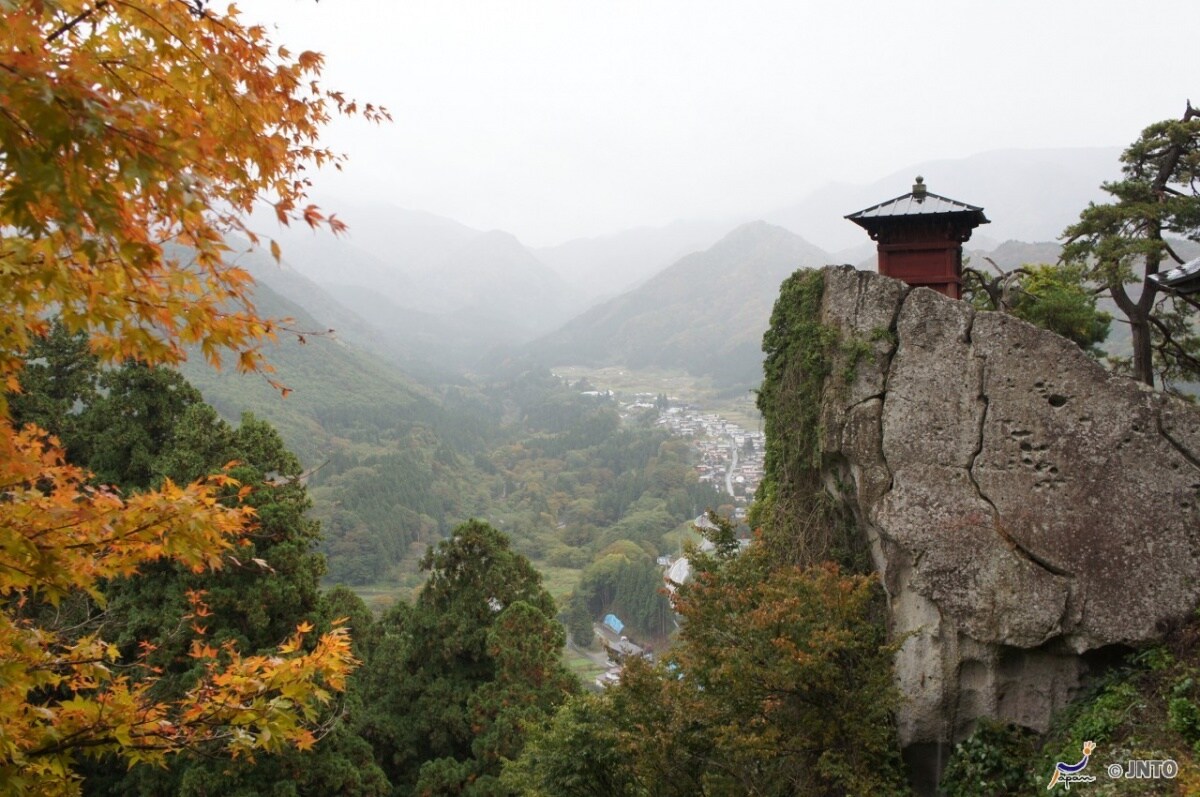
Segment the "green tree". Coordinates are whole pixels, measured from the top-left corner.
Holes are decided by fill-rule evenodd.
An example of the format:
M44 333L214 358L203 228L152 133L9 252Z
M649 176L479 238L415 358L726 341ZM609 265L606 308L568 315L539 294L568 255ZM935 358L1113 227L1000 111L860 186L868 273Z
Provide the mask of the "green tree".
M162 450L143 452L148 459L124 459L138 479L147 472L168 471L162 475L190 478L220 469L225 462L235 463L229 471L248 492L240 500L254 508L258 523L243 545L228 554L229 564L218 573L196 573L165 563L150 566L137 576L113 581L106 590L114 639L132 655L142 639L156 646L150 661L164 668L167 677L159 688L165 690L174 676L186 683L188 669L179 670L179 661L187 661L187 637L179 633L192 609L187 593L203 590L209 614L201 623L212 642L236 641L242 650L257 651L277 644L297 622L315 622L319 596L319 581L324 571L323 558L313 549L320 533L317 523L305 515L311 503L300 479L301 466L270 425L247 414L235 430L215 416L213 409L198 403L181 415L175 428L161 436ZM145 380L141 386L151 390L159 383ZM223 441L224 447L213 449L213 441Z
M1014 315L1070 339L1082 348L1099 355L1099 345L1107 339L1112 318L1109 313L1097 309L1095 291L1088 288L1084 281L1087 276L1078 265L1055 265L1041 264L1027 266L1019 284L1020 288L1012 309Z
M1150 277L1181 260L1166 238L1172 235L1200 241L1200 113L1189 104L1181 118L1153 123L1122 153L1123 178L1101 186L1114 200L1108 204L1091 204L1081 212L1079 220L1063 232L1067 240L1061 259L1084 269L1089 280L1103 285L1131 328L1133 353L1130 365L1134 378L1153 386L1157 377L1165 386L1176 380L1200 380L1200 337L1196 323L1198 306L1175 294L1162 292Z
M168 450L172 435L188 408L202 403L201 394L173 369L128 361L120 368L103 371L98 380L100 394L81 416L80 463L92 471L99 482L129 489L147 490L161 481L154 462ZM208 474L219 468L222 462L209 462L196 473L187 474L191 479Z
M617 579L616 593L612 608L634 632L641 636L665 637L670 629L671 608L665 593L663 574L654 560L646 554L625 562L621 567Z
M163 478L187 481L234 462L229 471L249 493L238 500L254 507L258 523L241 547L228 555L228 565L216 573L196 573L169 563L154 563L132 578L114 580L106 586L106 625L129 661L138 655L157 670L156 693L172 697L184 692L201 672L188 653L191 635L180 632L194 622L212 644L234 643L247 653L269 650L301 622L323 631L332 625L334 607L323 607L318 585L325 566L315 547L320 527L305 515L311 504L301 479L301 466L269 424L246 414L237 429L222 421L177 374L130 364L109 381L119 387L124 404L116 404L112 392L98 403L100 418L118 407L153 408L157 411L119 414L120 421L101 431L121 430L119 439L101 433L85 447L96 451L95 439L135 440L137 456L111 456L112 468L127 467L130 471L110 470L112 480L150 488ZM335 793L371 797L387 793L387 779L374 763L371 748L335 714L323 729L314 750L304 753L290 749L249 762L221 762L185 755L158 769L136 768L125 773L106 760L86 770L85 793L93 795L245 795L269 793L285 796ZM190 596L201 592L205 595L205 615L189 620L195 613ZM343 710L361 700L354 693L344 697Z
M577 591L570 596L568 603L568 612L566 620L567 629L574 644L581 647L588 648L593 644L595 635L593 624L593 616L588 608L586 596Z
M1097 308L1097 291L1088 283L1089 275L1087 269L1077 263L1061 264L1029 264L1008 272L999 271L994 277L973 269L964 269L964 298L982 309L1004 311L1071 340L1093 355L1099 356L1103 353L1098 346L1108 338L1112 315Z
M226 423L176 371L132 363L103 373L88 354L86 340L57 328L30 352L34 359L22 374L22 393L13 396L15 411L50 429L67 428L73 441L68 451L88 462L110 482L134 491L155 488L166 477L182 484L219 470L232 460L230 472L252 491L244 500L256 509L259 525L220 573L198 573L164 562L147 565L139 576L111 580L106 586L104 611L80 598L70 605L77 622L86 625L100 619L124 652L126 666L145 650L143 640L155 648L143 661L159 669L154 688L159 695L181 695L201 670L189 655L190 635L182 633L194 608L187 596L190 591L206 592L205 635L214 643L234 641L247 653L272 649L298 624L306 621L325 632L336 618L350 616L353 631L369 634L370 614L358 599L341 591L322 599L317 590L324 562L313 550L319 528L305 515L310 504L300 479L300 465L270 425L247 414L237 429ZM213 762L203 758L179 757L163 768L129 770L108 760L82 769L86 794L248 795L266 793L265 783L280 795L383 795L390 789L367 744L335 716L312 752L287 750L249 762ZM362 702L352 685L344 699L343 712Z
M21 391L8 396L12 423L17 426L33 424L57 436L73 460L80 461L81 410L96 400L100 372L98 358L90 352L86 335L69 333L61 322L55 322L46 336L36 337L28 352L19 379Z
M834 564L808 568L771 564L767 548L757 546L738 556L698 556L696 578L679 590L676 608L683 618L681 634L664 662L656 667L638 659L628 661L619 683L599 698L576 699L563 707L553 721L532 734L524 752L505 770L504 781L534 795L590 795L613 794L688 797L695 795L897 795L907 794L892 712L899 698L892 681L891 652L881 618L882 597L874 577L842 574Z
M159 698L183 696L205 670L190 654L193 635L185 632L191 621L203 626L205 639L214 644L232 642L248 653L272 650L297 624L308 623L325 633L339 617L352 616L354 629L369 632L370 618L365 606L339 592L324 601L317 590L324 562L313 550L319 528L305 515L309 505L298 461L287 451L273 427L247 414L237 429L220 419L179 374L166 368L131 363L102 372L82 336L69 335L59 326L31 350L29 367L22 374L22 392L11 397L16 415L70 438L69 454L91 465L109 481L133 492L156 488L166 477L182 484L224 469L251 493L240 497L227 489L224 500L254 507L258 524L218 573L198 573L164 561L146 565L138 576L112 579L104 586L102 602L78 595L51 613L83 635L101 623L124 654L117 662L124 668L154 667L153 691ZM317 795L332 793L375 797L391 788L374 762L372 749L334 714L328 721L314 750L304 753L291 748L250 762L220 762L184 755L157 769L122 767L109 758L78 767L86 794L133 794L228 795L265 793L268 783L276 794ZM344 697L343 712L351 712L361 699L352 690ZM191 595L205 593L204 617L197 617Z
M623 713L633 712L634 727L656 724L670 740L650 739L638 746L649 773L663 767L663 776L707 794L812 795L905 793L892 711L898 700L891 678L891 652L879 614L881 602L873 577L842 575L834 564L807 568L769 565L764 548L757 549L700 572L677 593L676 609L683 617L682 632L665 665L652 672L631 672L626 697L626 678L613 693Z
M366 693L371 696L363 729L386 773L399 793L486 795L508 793L497 781L503 758L519 755L526 730L542 721L577 685L559 661L564 635L552 600L529 561L511 550L505 536L485 523L470 520L428 553L421 566L430 573L414 604L394 606L378 623L374 648L364 674Z
M152 773L144 772L135 780L128 777L123 785L146 797L167 794L189 797L257 797L264 794L273 797L386 797L392 793L391 785L375 760L373 748L358 733L357 724L363 718L364 706L371 696L363 694L358 676L351 675L340 706L341 716L326 726L324 736L307 752L291 749L252 760L218 761L199 759ZM368 658L373 629L373 619L370 610L355 594L344 588L337 588L321 596L317 624L321 629L344 617L352 635L354 655L360 660Z
M649 793L638 781L638 769L632 765L623 741L623 718L617 714L612 701L594 695L580 694L569 699L551 719L531 732L521 756L505 765L502 782L512 793L533 797L640 797Z

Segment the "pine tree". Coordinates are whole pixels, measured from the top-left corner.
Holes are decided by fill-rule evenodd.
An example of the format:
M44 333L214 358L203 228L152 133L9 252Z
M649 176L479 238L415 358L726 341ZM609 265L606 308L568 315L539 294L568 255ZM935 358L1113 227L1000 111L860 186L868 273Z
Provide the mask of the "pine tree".
M364 686L371 699L363 732L399 793L486 795L508 793L497 782L503 758L519 755L527 730L549 715L577 685L559 661L565 633L555 618L555 605L529 561L510 550L506 537L483 522L469 520L426 556L422 566L430 574L414 605L394 606L377 625L375 646L364 676Z
M1088 279L1104 287L1130 326L1132 337L1132 374L1138 380L1153 386L1156 378L1165 385L1179 381L1200 381L1200 333L1197 326L1200 306L1184 297L1162 292L1152 277L1183 261L1166 239L1172 235L1200 241L1200 114L1188 104L1181 118L1152 123L1122 154L1123 178L1101 186L1115 200L1107 204L1089 204L1076 223L1065 229L1064 260L1084 268Z

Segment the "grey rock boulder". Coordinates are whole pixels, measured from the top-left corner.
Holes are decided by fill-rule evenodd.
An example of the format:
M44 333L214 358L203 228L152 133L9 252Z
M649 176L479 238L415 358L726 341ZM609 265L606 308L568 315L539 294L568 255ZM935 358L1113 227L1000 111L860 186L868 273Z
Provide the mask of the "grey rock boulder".
M899 720L905 746L955 742L968 734L982 716L1044 730L1053 712L1074 697L1091 665L1112 650L1155 640L1200 604L1200 409L1109 373L1071 342L1012 317L974 309L930 291L847 267L827 268L821 320L838 329L844 343L821 403L822 457L830 465L826 480L852 508L888 592L891 631L902 643L894 665L905 700Z

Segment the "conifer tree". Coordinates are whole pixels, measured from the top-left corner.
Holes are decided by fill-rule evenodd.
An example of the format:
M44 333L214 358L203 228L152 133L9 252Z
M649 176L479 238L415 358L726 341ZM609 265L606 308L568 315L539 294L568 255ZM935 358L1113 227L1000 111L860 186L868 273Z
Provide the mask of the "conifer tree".
M469 520L428 554L421 565L430 574L415 603L395 606L378 622L374 647L363 678L365 691L371 698L362 732L370 740L388 777L400 793L485 795L510 794L497 781L503 759L518 756L527 731L549 715L577 685L559 659L565 636L553 602L528 560L511 550L504 535L485 523Z
M1163 120L1149 126L1121 155L1123 178L1101 186L1114 200L1105 204L1092 203L1081 212L1079 220L1065 230L1064 260L1086 269L1086 278L1104 287L1130 326L1132 337L1131 372L1136 379L1149 385L1182 381L1200 381L1200 306L1186 297L1162 292L1152 277L1184 261L1172 248L1167 237L1176 236L1200 242L1200 112L1188 105L1180 119Z

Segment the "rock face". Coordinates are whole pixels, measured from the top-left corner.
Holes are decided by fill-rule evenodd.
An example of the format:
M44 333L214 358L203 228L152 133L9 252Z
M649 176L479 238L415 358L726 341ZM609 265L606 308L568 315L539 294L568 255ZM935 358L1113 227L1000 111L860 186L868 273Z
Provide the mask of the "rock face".
M850 504L887 589L893 635L903 641L896 658L897 678L906 699L899 718L902 744L912 749L958 741L984 716L1045 731L1052 712L1073 698L1090 666L1127 647L1152 640L1194 611L1200 599L1200 410L1105 371L1069 341L1004 314L974 311L969 305L880 276L842 267L826 269L821 322L839 329L844 346L822 400L822 456L827 484Z

